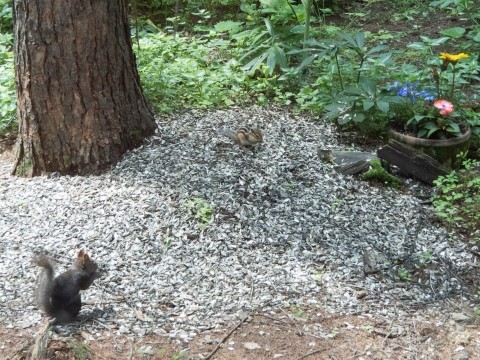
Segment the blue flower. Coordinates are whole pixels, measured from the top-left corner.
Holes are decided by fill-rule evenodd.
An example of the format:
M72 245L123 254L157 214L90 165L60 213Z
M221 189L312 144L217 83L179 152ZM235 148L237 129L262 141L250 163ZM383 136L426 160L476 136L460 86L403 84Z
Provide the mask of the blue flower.
M420 91L419 95L426 101L434 101L436 98L435 94L432 94L427 91L427 90L424 89Z
M431 93L424 89L418 90L419 82L407 83L403 84L397 81L396 81L386 89L390 91L392 90L396 90L396 95L407 99L412 102L416 102L417 100L422 99L425 101L434 101L436 98L436 94Z
M409 90L407 86L404 86L402 87L398 90L396 94L399 96L403 97L407 97L409 93Z

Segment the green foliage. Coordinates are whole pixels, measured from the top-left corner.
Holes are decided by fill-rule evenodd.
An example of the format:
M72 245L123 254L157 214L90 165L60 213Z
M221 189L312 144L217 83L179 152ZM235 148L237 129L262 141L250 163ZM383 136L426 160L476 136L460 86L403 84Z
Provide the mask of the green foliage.
M381 29L378 33L346 32L325 23L325 16L339 9L340 1L313 1L310 33L307 32L308 18L307 0L298 1L286 0L183 0L141 0L132 3L131 9L138 21L137 65L146 97L157 112L172 112L184 108L212 108L247 103L269 104L273 101L322 115L327 113L327 118L338 120L340 125L371 134L384 130L389 119L385 113L395 105L395 99L385 92L385 78L397 71L398 81L414 81L415 76L425 79L432 63L427 63L427 70L420 70L406 64L403 50L397 60L383 43L400 35ZM14 131L15 97L11 49L13 36L0 34L0 133ZM416 59L426 60L436 48L454 40L474 54L480 45L480 31L476 25L467 27L461 22L454 28L445 28L438 40L421 35L422 41L411 45L410 53ZM478 65L472 58L457 65L457 89L464 102L478 103L479 84ZM432 6L463 15L477 22L478 8L473 0L432 1ZM395 12L403 12L403 17L419 16L427 9L425 0L409 0L392 3ZM12 31L10 1L0 0L0 30ZM467 106L466 119L477 139L480 132L477 107ZM376 1L369 1L350 18L368 15L368 7ZM176 37L163 32L176 32ZM465 91L469 85L472 91Z
M434 183L440 192L432 197L436 215L448 224L451 229L455 226L473 233L477 229L480 222L480 163L476 163L471 159L465 159L463 162L463 168L458 171L452 171L447 175L439 177Z
M255 4L246 2L240 8L247 14L246 18L248 21L249 28L235 36L234 39L241 46L245 46L245 54L238 60L241 62L247 62L242 69L253 75L261 64L265 64L268 68L270 77L276 71L285 70L287 66L291 66L291 62L295 63L298 59L297 53L288 52L309 36L309 28L310 18L303 1L296 5L289 1L285 0L261 0L259 9Z
M433 255L432 251L428 250L418 256L418 260L419 264L418 267L423 267L427 265L432 259Z
M239 59L240 63L245 61L243 60L252 59L241 68L251 75L257 70L260 65L265 63L269 70L270 77L277 67L283 68L287 68L287 56L285 50L288 50L288 38L292 37L290 33L278 33L269 19L264 18L266 29L261 29L257 28L243 32L235 36L235 40L247 45L246 54ZM298 43L298 35L297 40Z
M357 84L347 87L342 91L336 95L331 104L328 105L324 108L328 111L327 118L332 119L338 119L339 125L345 125L353 121L359 123L364 122L367 117L372 118L380 112L385 114L389 111L391 98L390 96L385 96L378 91L376 82L371 79L362 77ZM381 117L376 117L376 120L382 120Z
M390 103L394 98L379 91L377 84L380 75L392 61L392 55L385 44L371 47L366 46L365 33L359 32L352 34L337 32L339 40L323 42L312 42L325 50L318 55L322 56L328 52L333 54L338 81L340 89L331 89L332 101L324 108L327 110L326 119L337 119L341 126L351 123L361 124L365 122L374 122L377 128L382 128L387 123L385 114L389 111ZM364 128L372 128L367 123ZM358 66L352 66L355 62Z
M13 20L12 1L10 0L0 0L0 33L11 33L13 30Z
M0 64L0 134L7 136L16 131L17 127L16 114L16 92L14 82L13 59L9 59Z
M398 267L397 273L399 277L402 281L409 282L413 281L412 280L412 275L410 271L402 267L400 267L399 269Z
M451 14L458 15L469 15L472 19L476 19L480 18L480 3L476 0L439 0L437 1L431 1L430 6L433 7L437 7L443 10L448 10Z
M238 18L238 0L185 0L181 1L177 0L136 0L131 3L131 11L133 15L141 20L151 19L156 23L161 23L170 29L172 28L167 25L168 22L175 23L180 26L183 30L192 30L194 26L215 22L218 18L227 19L231 19Z
M14 80L13 58L12 45L13 47L12 20L12 14L11 1L0 0L0 5L0 89L0 135L8 136L15 131L17 127L16 114L16 96Z
M464 109L463 113L464 113L466 123L470 126L472 134L470 141L470 148L478 152L478 158L480 158L480 109L475 110L471 109Z
M395 188L401 186L402 182L400 179L389 173L383 168L380 160L372 160L370 162L371 168L360 176L363 181L370 181L388 185L389 186Z
M193 214L195 218L199 221L201 230L204 230L207 224L213 221L214 206L207 203L203 198L197 197L192 200L184 202L183 206L190 210Z
M12 43L12 34L0 34L0 135L8 136L17 130L16 113L16 97L14 77Z
M69 347L73 350L74 354L74 358L77 360L88 360L91 354L91 348L87 344L72 340L67 340Z
M238 62L233 59L228 59L226 51L229 44L227 41L211 41L192 38L175 37L161 33L145 35L140 42L140 51L137 56L138 69L145 94L155 109L162 112L170 112L185 107L193 107L206 108L228 106L241 101L247 98L246 86L247 78L244 72L240 70Z
M388 116L391 122L398 124L398 128L404 128L420 137L441 139L459 136L463 133L462 125L469 124L476 134L476 110L472 110L472 105L478 101L477 91L479 78L477 74L480 69L475 56L469 56L458 61L444 60L438 55L422 57L427 66L420 70L414 64L404 64L400 67L392 69L390 73L392 85L386 86L391 95L397 95L400 99L392 105ZM442 113L436 106L440 106L440 103L435 104L435 100L443 100L445 105L453 105L453 112L446 114ZM461 55L447 54L443 53L443 57L452 57Z

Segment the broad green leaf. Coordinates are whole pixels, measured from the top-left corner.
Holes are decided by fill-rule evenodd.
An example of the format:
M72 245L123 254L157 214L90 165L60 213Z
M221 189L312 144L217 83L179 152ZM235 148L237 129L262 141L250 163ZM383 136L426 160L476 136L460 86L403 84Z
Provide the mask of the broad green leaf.
M347 33L341 32L337 32L338 37L339 36L349 43L352 47L356 47L356 43L352 36Z
M375 102L369 99L364 99L362 102L364 112L365 111L367 111L372 108L375 104Z
M363 122L365 119L365 115L362 113L355 113L353 117L353 121L359 123L359 122Z
M285 53L283 49L277 45L274 45L273 48L275 54L276 60L282 68L286 68L287 66L287 61Z
M365 55L368 56L382 51L389 48L388 47L387 45L379 45L369 50Z
M305 52L310 52L314 49L308 48L304 49L293 49L287 52L286 54L291 55L297 54Z
M377 108L381 111L385 113L387 113L389 110L389 103L387 101L383 101L381 100L377 102Z
M264 52L259 56L255 58L241 68L243 70L247 72L248 73L253 73L256 69L265 59L269 54L268 52Z
M480 42L480 29L472 39L477 42Z
M419 50L423 50L428 49L428 45L422 42L415 42L407 45L407 47L412 49Z
M266 63L269 69L269 75L271 76L273 73L274 72L277 61L274 49L272 47L271 51L269 51Z
M417 132L417 136L420 137L425 137L427 135L428 131L425 129L421 129Z
M355 35L355 41L356 45L360 48L363 48L365 43L365 33L363 32L357 32Z
M427 134L426 136L429 138L432 135L439 130L436 126L435 128L430 129ZM419 135L419 136L423 137L421 136L425 136L423 134L423 130L422 132L422 135ZM426 130L426 129L424 130L425 132ZM419 133L420 134L420 130Z
M376 82L373 80L369 78L363 77L361 77L359 83L360 88L364 90L366 93L372 97L374 97L376 93Z
M359 95L363 96L366 95L364 91L361 87L357 86L348 86L347 88L346 86L344 93L348 94Z
M449 132L454 133L459 133L461 132L460 129L459 125L456 123L450 123L447 129Z
M304 59L300 65L298 66L296 70L298 71L302 71L302 70L313 62L317 57L317 55L315 54Z
M455 27L446 29L440 31L441 34L453 38L459 38L463 36L465 34L466 30L465 28L461 27Z
M243 24L243 22L236 22L229 20L227 21L221 21L215 24L214 27L217 32L231 32L235 33L238 32Z
M352 114L348 113L338 118L338 124L340 125L344 125L348 123L353 120Z
M303 25L297 25L293 27L290 31L290 33L295 34L303 34L305 30L305 26Z
M268 18L265 18L264 21L266 25L268 31L271 37L273 37L275 36L275 32L273 26L271 22Z
M437 46L441 45L447 41L451 39L448 37L440 37L442 38L432 39L432 41L431 45L433 46Z

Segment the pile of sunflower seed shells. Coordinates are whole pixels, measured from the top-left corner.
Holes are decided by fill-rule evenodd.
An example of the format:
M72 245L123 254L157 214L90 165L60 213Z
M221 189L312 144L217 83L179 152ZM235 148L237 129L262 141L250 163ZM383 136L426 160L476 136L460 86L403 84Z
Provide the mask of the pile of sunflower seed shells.
M205 330L221 327L235 320L240 313L293 306L316 306L340 313L396 314L430 306L461 296L468 300L472 291L468 280L479 276L475 259L464 243L455 239L432 217L430 208L408 192L370 184L335 172L333 165L317 158L317 148L346 150L338 141L335 127L305 116L295 115L284 109L234 108L210 112L195 110L158 120L158 132L140 147L128 153L121 162L103 175L78 177L52 175L27 179L10 176L11 163L2 162L0 181L0 245L1 249L0 286L0 321L13 328L35 326L44 316L34 303L33 291L38 270L31 262L33 254L44 251L57 260L59 271L67 268L79 249L85 249L98 263L104 274L83 295L82 317L91 315L118 332L139 335L154 333L188 340ZM254 149L242 148L216 132L218 128L235 128L242 125L259 126L264 134L264 142Z

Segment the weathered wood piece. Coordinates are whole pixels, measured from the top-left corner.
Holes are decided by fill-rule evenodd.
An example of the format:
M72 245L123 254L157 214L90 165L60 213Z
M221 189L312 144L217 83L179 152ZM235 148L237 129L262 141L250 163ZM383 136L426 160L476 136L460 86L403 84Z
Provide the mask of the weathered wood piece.
M369 152L349 151L333 151L333 157L336 164L340 165L344 165L348 163L352 163L357 162L363 160L372 160L377 158L376 154L374 153Z
M344 165L338 165L334 167L335 170L340 173L346 175L355 175L363 172L369 169L370 166L369 161L365 160L360 160L352 163L348 163Z
M333 159L336 164L335 169L339 173L347 175L356 175L368 170L370 166L369 160L370 161L378 157L373 153L366 152L348 151L333 151Z
M402 170L412 175L428 184L433 185L433 181L439 176L448 174L448 169L439 163L438 161L422 152L411 147L403 144L395 140L390 140L388 144L376 151L378 157L387 161L392 164L397 166Z
M377 158L375 153L352 151L339 151L319 148L317 151L319 158L323 161L332 163L336 164L335 169L336 171L345 175L355 175L363 172L369 169L370 166L369 161Z

